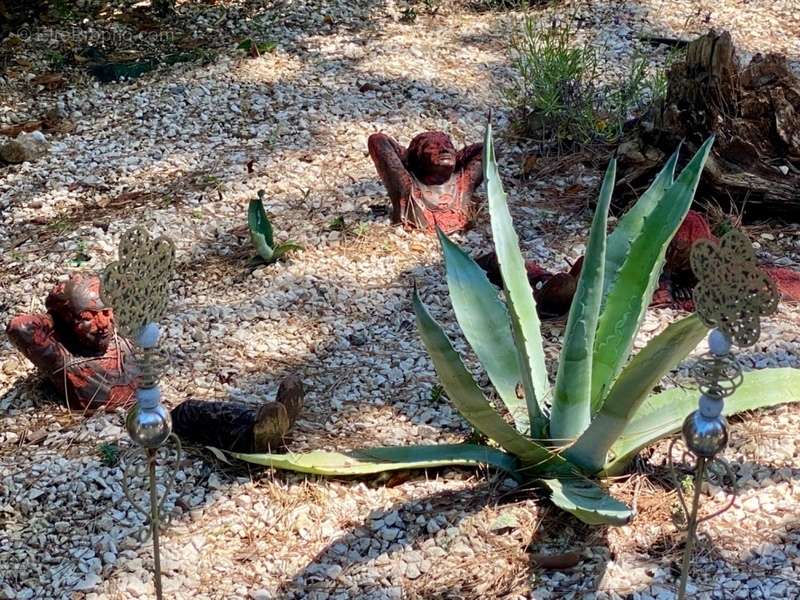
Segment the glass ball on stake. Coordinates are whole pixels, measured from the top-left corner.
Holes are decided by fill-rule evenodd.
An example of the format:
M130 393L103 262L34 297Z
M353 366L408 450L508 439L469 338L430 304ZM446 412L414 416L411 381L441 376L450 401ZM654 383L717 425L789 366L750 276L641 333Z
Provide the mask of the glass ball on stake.
M169 439L174 440L177 449L176 468L180 458L180 441L171 432L171 421L169 413L161 403L161 393L158 384L158 367L155 354L160 335L160 329L157 323L166 310L169 284L174 272L175 249L172 241L164 237L153 239L143 227L137 226L123 234L119 247L119 259L106 268L102 276L102 296L105 303L113 308L119 333L134 340L141 353L139 360L140 379L136 394L136 404L130 409L126 418L126 428L131 439L145 450L149 484L149 509L142 507L131 494L129 483L137 472L136 468L126 467L123 479L123 485L127 496L133 506L149 518L149 526L145 533L153 538L155 587L157 599L162 597L159 539L159 529L162 524L164 503L171 490L172 478L167 478L165 491L159 500L157 492L156 469L157 449Z
M712 464L719 464L731 482L736 484L730 465L716 456L728 445L728 427L723 412L725 398L733 394L743 381L742 369L732 352L732 346L745 347L754 344L760 336L760 318L776 312L780 297L774 282L760 270L752 245L743 233L733 229L721 239L719 245L701 239L692 248L691 267L698 280L693 294L697 313L706 326L712 328L708 337L709 353L696 364L692 372L701 393L697 410L688 415L682 426L682 438L689 452L695 457L694 492L691 508L687 506L681 487L677 485L678 497L687 516L687 536L678 591L678 599L685 599L692 552L698 524L720 514L732 506L735 499L735 486L725 506L702 517L698 516L702 485ZM675 439L668 452L671 463Z

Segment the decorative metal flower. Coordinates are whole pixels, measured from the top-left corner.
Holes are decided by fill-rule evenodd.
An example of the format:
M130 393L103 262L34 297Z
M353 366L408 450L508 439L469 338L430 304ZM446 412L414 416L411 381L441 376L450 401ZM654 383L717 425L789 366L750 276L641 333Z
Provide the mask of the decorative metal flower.
M699 240L691 250L691 267L699 282L694 291L694 300L697 313L707 326L717 328L739 347L752 345L760 336L760 317L772 314L777 310L779 295L775 284L759 267L753 247L744 234L734 229L721 238L719 245L706 240Z
M119 248L119 260L107 266L102 276L102 296L105 303L113 307L117 324L124 336L136 337L144 326L159 319L165 311L168 298L168 285L173 272L175 251L173 242L164 236L153 240L143 227L137 226L126 232L122 237Z

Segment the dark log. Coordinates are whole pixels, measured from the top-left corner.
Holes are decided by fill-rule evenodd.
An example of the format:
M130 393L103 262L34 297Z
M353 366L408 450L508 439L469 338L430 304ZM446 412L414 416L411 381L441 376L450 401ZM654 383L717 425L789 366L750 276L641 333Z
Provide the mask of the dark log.
M684 48L691 42L689 40L678 38L654 35L646 34L638 36L638 40L654 45L665 45L671 47Z
M800 79L791 72L784 57L775 55L756 55L746 68L741 68L729 34L711 32L688 44L685 60L673 65L668 75L668 91L665 100L649 114L620 146L616 210L621 211L647 187L668 156L684 140L684 164L710 134L716 135L716 140L705 169L697 196L698 201L712 201L725 209L733 207L748 220L774 218L795 222L800 221Z
M183 402L171 411L174 432L186 443L201 446L210 446L234 452L255 453L274 451L284 445L286 436L298 417L303 406L304 394L302 383L295 377L288 377L281 382L275 401L256 407L235 402L218 402L189 399Z

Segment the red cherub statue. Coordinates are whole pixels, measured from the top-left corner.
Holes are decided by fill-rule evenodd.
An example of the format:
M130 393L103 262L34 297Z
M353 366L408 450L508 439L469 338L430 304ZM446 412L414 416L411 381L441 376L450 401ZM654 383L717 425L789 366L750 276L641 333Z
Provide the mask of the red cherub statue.
M66 282L56 285L46 299L47 314L24 314L14 317L7 326L6 332L12 342L49 380L64 397L69 408L93 411L103 406L109 409L128 406L133 403L138 378L129 341L116 336L112 310L103 303L99 295L100 281L96 275L75 274Z
M667 248L664 267L659 280L659 287L655 290L650 306L667 306L688 311L694 311L693 289L697 283L697 279L691 269L690 258L693 245L699 240L718 241L705 217L696 211L690 210ZM537 305L538 314L543 318L555 318L565 316L569 311L583 264L583 257L579 257L568 272L553 274L548 272L532 260L525 261L525 266ZM800 302L800 273L786 268L767 267L763 270L775 281L784 299ZM476 262L485 271L490 282L502 288L503 284L497 257L493 251L477 258Z
M419 134L413 138L407 150L391 137L382 133L372 134L368 140L369 153L392 201L392 222L406 227L422 229L433 232L438 225L446 234L463 229L471 224L476 212L474 193L483 180L482 163L483 143L472 144L457 152L449 136L439 131L427 131Z
M529 282L532 288L538 315L543 319L555 319L565 316L569 311L573 297L577 289L577 283L582 269L583 255L570 265L567 272L552 273L546 270L533 260L526 260L524 264ZM489 252L475 259L477 264L486 272L487 277L491 283L500 288L504 287L497 256L495 252Z

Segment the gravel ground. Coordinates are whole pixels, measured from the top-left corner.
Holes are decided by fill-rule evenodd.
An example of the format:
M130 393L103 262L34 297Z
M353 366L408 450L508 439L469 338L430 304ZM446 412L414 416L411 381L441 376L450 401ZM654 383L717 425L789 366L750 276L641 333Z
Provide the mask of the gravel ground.
M508 124L500 90L510 80L506 40L520 13L477 13L448 7L434 17L421 11L414 25L402 22L402 4L364 0L278 2L268 11L253 3L181 4L184 33L209 51L206 62L177 65L129 83L99 85L75 69L62 90L41 89L29 80L47 69L47 45L24 44L6 67L0 99L0 125L26 121L60 105L77 126L70 135L53 135L46 159L0 170L0 310L7 315L41 309L52 284L78 267L98 270L113 259L119 235L136 222L176 240L180 273L165 326L169 366L162 383L170 406L188 397L256 402L272 397L282 374L299 372L309 388L306 412L291 436L291 450L462 440L469 432L464 421L432 392L437 377L414 331L409 292L414 281L434 313L455 334L435 240L418 233L404 233L370 208L388 203L366 152L366 136L381 129L406 142L420 129L445 129L459 145L479 140L490 108L501 134ZM666 480L663 443L640 464L642 473L614 484L614 492L636 503L639 515L632 525L611 530L586 528L493 474L457 470L363 481L310 480L289 474L234 469L205 455L187 454L174 475L178 492L167 500L175 518L163 535L165 588L170 598L671 598L681 539L672 520L678 504ZM150 546L135 537L143 521L123 496L121 466L103 462L97 444L127 445L121 412L83 418L47 400L31 367L0 338L0 598L135 598L152 596ZM735 466L741 493L734 508L702 526L693 588L697 598L800 598L800 467L800 408L778 407L734 425L728 458ZM595 43L609 78L623 72L635 51L647 51L657 65L666 51L638 45L640 32L685 37L713 27L730 29L744 52L775 50L800 58L800 29L795 1L646 2L564 3L562 14L578 13L582 34ZM581 254L597 172L575 169L530 183L519 180L521 149L501 139L504 175L525 254L557 269ZM283 264L244 271L249 245L241 230L248 200L264 187L280 239L298 240L306 249ZM741 358L747 367L800 366L800 309L786 306L767 323L759 346ZM755 235L766 258L779 251L788 265L800 262L800 236L794 231L761 229ZM529 550L548 553L578 552L579 565L568 571L533 570ZM277 50L253 60L230 48L248 34L278 41ZM42 39L87 41L97 30L53 27L35 31ZM458 241L475 252L489 247L486 215ZM677 316L669 309L649 311L640 344ZM562 323L546 323L544 331L550 357L556 357ZM102 39L129 42L129 24L106 24ZM174 38L145 31L135 43L158 48ZM346 231L329 231L332 219L342 216ZM711 486L708 502L721 501L721 491Z

